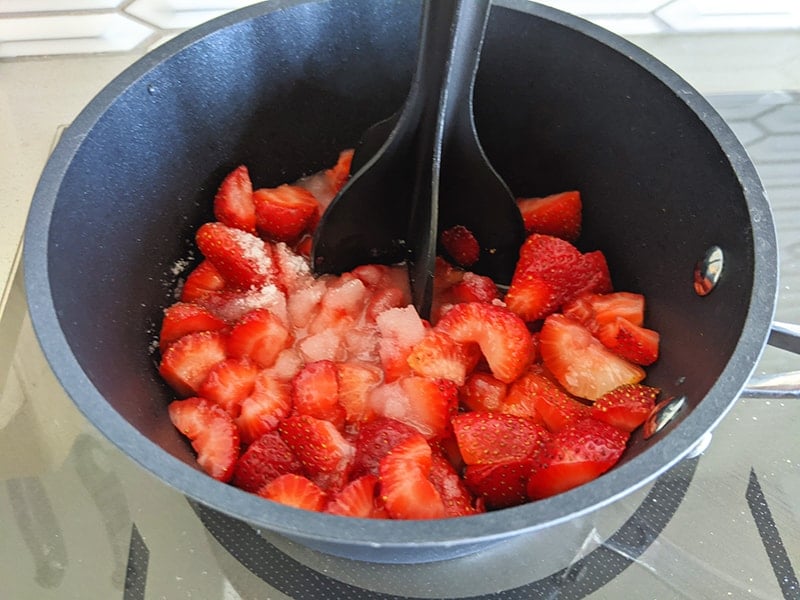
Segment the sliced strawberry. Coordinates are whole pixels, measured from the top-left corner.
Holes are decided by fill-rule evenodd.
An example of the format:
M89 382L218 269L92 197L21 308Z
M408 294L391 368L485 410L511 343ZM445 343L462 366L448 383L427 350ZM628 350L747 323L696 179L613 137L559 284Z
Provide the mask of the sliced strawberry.
M319 311L309 325L309 331L313 334L328 330L334 330L343 332L355 325L361 316L368 302L370 295L368 290L361 280L354 276L346 273L334 280L330 280L320 302Z
M308 260L294 251L282 241L271 246L273 260L275 264L276 278L276 282L279 287L288 294L292 294L295 292L312 284L314 279Z
M535 454L549 437L547 431L541 426L526 418L506 414L487 412L470 412L457 415L452 420L453 428L463 460L467 465L492 463L519 459Z
M369 299L366 311L366 315L369 322L373 323L377 321L378 316L390 309L408 306L409 302L404 293L404 291L396 287L389 287L373 291Z
M447 379L461 386L480 359L480 351L477 345L458 343L447 334L435 328L426 333L425 337L412 348L407 358L408 365L414 373L426 377Z
M265 485L280 475L287 473L302 474L303 468L299 460L282 440L277 432L274 431L263 435L253 442L249 446L237 461L232 480L232 484L248 492L255 493Z
M261 286L272 276L273 267L269 249L261 239L254 235L218 222L212 222L201 225L196 234L196 240L198 247L207 260L211 261L226 282L237 289L245 289Z
M364 424L360 429L355 441L355 454L352 469L352 476L357 477L369 473L378 475L378 466L381 460L387 453L404 440L418 435L417 430L408 424L392 419L384 417L379 417Z
M581 231L582 209L581 197L579 191L567 191L543 197L521 198L517 199L517 204L522 215L525 228L528 233L536 233L549 235L573 242L579 237Z
M467 268L476 262L480 256L480 246L473 233L468 229L462 225L456 225L441 232L440 237L440 243L448 255L458 264Z
M316 197L308 190L299 186L285 184L274 188L265 188L254 190L253 199L255 205L256 225L258 232L264 239L291 244L298 242L302 236L313 229L319 219L319 207Z
M339 390L336 364L332 361L324 360L306 364L292 382L292 396L294 409L297 414L309 415L319 419L330 421L337 429L342 430L345 422L345 410L339 401Z
M286 505L301 509L320 512L324 509L327 499L325 492L316 484L306 477L292 473L287 473L279 476L267 483L257 492L259 496Z
M401 421L413 427L427 439L432 439L445 434L451 417L457 409L457 386L451 381L443 379L432 379L416 376L405 376L393 382L376 387L372 392L369 399L370 408L378 415Z
M280 319L267 309L257 309L247 314L235 324L230 333L228 340L228 351L231 356L241 358L248 358L263 368L272 366L280 352L292 343L292 335Z
M183 400L175 400L167 407L170 419L177 429L191 440L192 446L197 454L197 461L201 468L210 476L221 481L231 480L239 454L239 439L236 427L231 417L224 409L212 402L198 397L194 397Z
M255 210L252 196L253 189L247 166L241 165L228 174L221 184L215 196L213 203L214 213L216 220L228 226L240 229L252 234L256 234L256 221Z
M300 460L310 478L325 489L338 489L347 481L350 465L354 455L355 449L330 422L305 415L290 416L283 420L278 428L282 438Z
M449 288L448 294L453 303L474 302L483 302L490 303L499 297L499 293L496 283L490 278L485 276L481 276L471 272L465 272L461 281L455 284Z
M643 295L629 292L614 292L605 294L584 294L563 306L562 312L582 324L594 334L603 326L616 320L617 317L622 317L635 325L642 326L644 319L645 299Z
M346 422L351 424L363 422L370 419L374 416L369 405L369 399L371 392L383 381L383 374L380 368L374 365L352 361L336 363L336 372L338 388L338 397L340 405L344 408Z
M660 389L640 384L622 385L605 394L596 400L591 409L591 416L597 420L607 423L623 431L631 432L641 425L651 413L655 405L655 401L660 392Z
M637 383L644 379L645 373L642 368L618 356L606 348L584 327L570 318L560 314L553 314L546 318L540 334L540 349L545 366L570 393L581 398L594 400L617 387L630 383Z
M498 509L518 505L528 501L527 490L529 476L537 463L535 459L530 457L486 464L468 465L464 472L464 481L467 488L476 496L484 502L488 509Z
M627 360L636 364L645 366L653 364L658 359L660 336L656 331L635 325L623 317L617 317L614 321L601 326L595 336L608 348L616 354Z
M365 518L385 518L389 516L377 501L376 497L378 486L378 477L372 474L368 474L352 480L332 497L325 508L325 512L338 515Z
M204 308L195 304L179 302L172 305L164 311L164 318L161 325L159 347L163 353L170 344L187 334L203 331L215 331L224 329L227 325L223 320L216 317Z
M225 279L223 277L210 260L202 260L189 274L181 289L180 301L187 303L195 302L209 295L224 289L226 285Z
M463 406L469 410L476 411L498 411L504 402L507 392L508 385L488 373L477 372L470 375L459 391L459 398Z
M441 497L445 510L445 516L449 517L466 516L482 512L481 508L476 508L472 495L458 474L449 461L437 452L432 452L432 459L431 468L428 478Z
M516 315L504 307L481 303L464 303L456 305L445 314L437 324L435 328L459 343L477 343L494 376L507 384L517 378L527 367L534 358L534 352L531 335L523 321Z
M159 373L178 395L184 397L196 395L201 386L214 366L227 358L226 341L225 337L220 331L205 331L189 334L184 336L169 346L162 356L159 368Z
M336 165L325 171L325 175L330 185L333 195L337 194L342 189L349 179L352 161L354 153L354 149L348 149L340 152Z
M236 421L243 443L248 444L253 442L265 434L275 430L284 418L291 414L291 385L274 377L267 371L261 371L255 380L251 394L242 401Z
M591 418L586 418L567 427L554 435L542 456L541 463L528 479L527 493L532 500L553 496L593 480L609 469L619 460L626 446L628 435L612 426Z
M529 417L543 424L550 432L556 432L578 419L588 416L589 412L589 406L577 400L568 394L554 379L552 375L547 372L539 365L535 365L512 384L501 408L501 412Z
M380 490L381 497L386 508L391 517L397 519L427 519L442 518L446 516L445 506L440 494L428 477L432 463L432 451L425 439L419 433L394 447L379 463Z
M426 335L426 327L414 307L409 305L402 308L392 308L382 312L375 319L380 336L379 343L379 354L387 382L392 381L403 375L410 374L410 368L407 361L413 347L421 341Z
M234 417L238 416L242 401L252 393L259 370L257 365L248 359L242 359L230 358L217 363L210 371L198 391L199 395L215 402L221 406Z

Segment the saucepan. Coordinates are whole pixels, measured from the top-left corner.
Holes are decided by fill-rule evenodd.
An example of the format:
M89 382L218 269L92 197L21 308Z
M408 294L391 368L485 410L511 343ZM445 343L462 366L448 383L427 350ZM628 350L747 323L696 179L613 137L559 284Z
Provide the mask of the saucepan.
M770 335L785 347L797 344L791 327L773 333L778 259L773 221L762 184L740 143L707 101L673 72L631 43L574 16L524 0L497 0L492 7L474 91L475 121L487 156L516 196L531 196L578 188L585 202L581 249L605 252L616 288L646 294L648 326L662 333L661 357L649 370L648 383L661 388L666 404L633 439L619 465L589 484L545 500L475 516L422 522L363 520L313 513L275 504L209 478L198 469L190 446L171 424L165 410L173 395L158 376L151 347L164 308L172 302L180 266L197 260L193 232L212 216L212 198L222 178L239 164L247 164L256 187L275 186L332 165L341 149L353 147L369 126L391 115L403 103L413 71L421 6L413 0L274 0L236 11L180 35L137 61L98 94L64 133L45 168L33 200L25 240L24 264L30 313L48 362L77 406L102 433L142 467L195 502L267 532L290 538L317 550L358 560L404 563L452 558L521 536L540 536L543 553L554 554L576 537L559 531L590 526L600 510L651 482L689 454L729 411L748 381Z

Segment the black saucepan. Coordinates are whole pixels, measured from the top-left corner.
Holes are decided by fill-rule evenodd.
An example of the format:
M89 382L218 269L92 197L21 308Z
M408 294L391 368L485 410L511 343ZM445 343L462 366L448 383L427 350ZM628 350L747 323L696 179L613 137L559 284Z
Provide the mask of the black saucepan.
M542 195L568 189L581 189L585 205L582 250L604 250L617 288L644 293L648 301L647 325L662 332L661 358L649 371L649 383L664 389L664 397L685 397L684 406L666 427L648 439L637 433L619 466L592 483L547 500L473 517L427 522L364 521L302 511L268 502L211 479L197 469L191 448L170 423L165 409L172 396L157 374L150 348L164 307L171 302L177 264L195 256L192 233L211 216L211 199L222 177L239 164L248 165L256 186L273 186L333 164L340 149L353 146L368 126L394 112L404 100L414 63L421 5L410 0L276 0L237 11L173 39L134 64L100 93L66 131L46 167L34 197L25 240L25 272L31 316L46 356L67 392L92 423L134 461L192 499L264 530L290 537L316 549L356 559L389 562L418 562L458 556L521 534L541 536L551 554L560 528L590 527L594 512L647 484L682 458L728 412L753 370L769 334L776 299L777 255L773 222L761 183L739 142L706 101L675 74L636 47L576 17L522 0L499 0L492 9L475 89L475 119L487 155L516 195ZM724 254L723 274L710 295L697 295L693 283L695 265L715 246Z

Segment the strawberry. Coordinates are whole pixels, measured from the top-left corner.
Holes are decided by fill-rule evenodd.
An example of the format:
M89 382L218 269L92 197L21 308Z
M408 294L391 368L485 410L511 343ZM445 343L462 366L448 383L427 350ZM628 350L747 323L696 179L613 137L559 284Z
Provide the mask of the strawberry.
M496 411L500 409L506 397L508 385L488 373L476 372L469 376L459 391L459 398L462 405L469 410L480 411Z
M181 302L189 303L194 302L216 292L223 290L226 285L225 280L210 260L203 260L189 273L181 289L180 298Z
M441 232L440 237L440 243L446 252L457 264L467 267L477 262L480 256L480 247L478 242L471 231L462 225L456 225Z
M622 385L605 394L596 400L591 409L591 416L597 420L607 423L623 431L631 432L641 425L651 413L655 405L655 401L660 392L658 388L638 384Z
M253 362L245 358L240 359L230 358L217 363L210 371L198 391L199 395L220 405L235 418L239 414L240 406L243 400L251 394L259 369Z
M237 461L232 480L232 484L248 492L255 493L266 484L280 475L287 473L302 474L302 465L299 460L282 440L277 432L273 431L263 435L249 445Z
M214 366L227 358L226 349L226 341L224 335L218 331L205 331L185 335L175 342L163 353L159 367L159 373L178 395L184 397L196 395L201 386Z
M213 202L214 213L216 220L230 227L237 228L252 234L256 234L256 218L252 194L253 190L247 166L241 165L228 174L220 185Z
M285 473L270 481L257 491L258 495L267 499L296 508L319 512L323 510L327 501L327 497L324 491L316 484L304 476L292 473Z
M399 420L413 427L427 439L433 439L445 434L452 415L457 409L457 387L453 382L443 379L432 379L416 376L405 376L393 382L376 387L370 395L369 401L370 407L377 415Z
M527 489L529 476L537 464L535 459L530 457L484 464L467 465L464 472L464 482L467 489L484 503L487 508L494 509L504 508L521 504L528 500Z
M527 238L520 250L520 257L505 300L507 307L528 322L543 318L559 309L562 305L585 293L605 293L611 291L611 282L604 256L598 251L583 254L569 242L552 236L533 234Z
M437 452L433 452L431 467L428 477L434 487L438 491L443 503L446 517L466 516L482 512L481 508L476 508L471 494L458 474L449 461Z
M602 326L615 321L617 317L623 317L633 324L639 326L643 326L645 301L643 295L629 292L614 292L605 294L584 294L565 304L561 311L566 315L582 324L595 335Z
M377 318L386 311L393 308L401 308L409 305L409 300L405 295L404 291L397 287L388 287L372 291L371 295L367 304L366 313L367 320L371 323L377 322Z
M336 364L328 360L324 360L306 364L292 381L292 396L294 409L297 414L303 414L326 420L334 424L337 429L342 430L345 422L345 410L338 400L339 390Z
M202 224L196 234L196 242L201 252L216 268L226 282L235 288L243 290L263 285L271 276L273 267L269 249L261 239L247 232L216 222Z
M253 442L265 434L275 430L283 419L291 413L291 385L276 378L267 371L261 371L255 379L252 392L241 403L236 421L243 443L248 444Z
M282 291L288 294L292 294L297 291L312 284L314 280L309 263L304 257L299 255L283 242L270 245L273 259L275 266L276 278L276 283Z
M338 489L346 482L355 449L330 422L305 415L287 417L280 424L278 429L283 440L300 460L310 478L325 489Z
M645 373L642 368L618 356L609 350L601 343L583 326L562 314L553 314L546 318L540 334L540 349L544 364L566 390L577 397L594 400L622 384L637 383L644 379Z
M421 341L426 335L426 327L414 307L409 305L402 308L398 307L388 309L380 313L375 320L380 337L378 347L381 363L387 381L392 381L403 375L409 374L411 369L407 361L413 347Z
M365 518L385 518L389 515L377 501L376 497L378 486L378 476L371 474L367 474L352 480L332 497L325 508L325 512L338 515Z
M601 326L596 335L602 343L616 354L627 360L636 364L645 366L650 365L658 359L660 335L656 331L635 325L623 317L617 317L614 321Z
M172 305L164 311L164 318L161 325L159 344L160 349L163 353L169 345L188 333L204 331L215 331L224 329L227 325L223 320L216 317L205 309L195 304L179 302Z
M541 457L541 463L530 476L527 487L528 496L532 499L538 499L553 496L593 480L609 469L619 460L626 446L628 435L612 426L591 418L587 418L578 421L555 434L548 444Z
M581 230L582 205L580 193L576 191L568 191L550 195L545 197L517 198L517 204L521 213L526 231L530 234L535 233L550 235L572 242L579 237Z
M427 332L423 339L412 348L407 358L407 363L413 372L419 375L432 378L441 378L450 380L460 386L464 384L467 376L472 370L480 359L480 352L477 346L472 344L459 344L448 335L435 328Z
M531 335L523 321L516 315L504 307L481 303L463 303L456 305L445 314L437 324L435 328L459 343L477 343L493 375L501 381L508 383L517 378L526 368L534 358Z
M337 163L332 167L325 171L325 176L328 181L333 194L334 195L338 194L347 182L350 176L351 165L354 153L354 149L348 149L341 152L338 157Z
M588 416L589 407L568 394L541 365L535 365L511 385L505 401L500 410L504 413L514 414L531 418L542 424L551 432L558 431L577 419Z
M291 345L292 335L280 319L267 309L257 309L248 313L235 324L228 337L228 351L231 356L239 358L248 358L263 368L271 367L281 351Z
M293 249L296 254L305 258L306 259L310 259L311 254L313 246L313 238L311 234L306 234L294 245Z
M453 303L474 302L483 302L490 303L499 297L498 287L491 278L485 276L481 276L471 272L465 272L461 280L450 287L447 294Z
M506 414L487 412L470 412L457 415L451 420L462 458L467 465L493 463L524 458L536 453L549 436L544 428L528 419Z
M381 460L390 450L403 441L418 434L417 430L406 423L385 417L379 417L366 423L361 427L355 440L355 454L352 467L352 476L357 477L366 473L378 474L378 466Z
M372 390L382 383L383 374L379 367L366 363L351 361L336 363L336 371L339 403L344 409L346 423L359 423L370 419L373 415L369 406L369 398Z
M428 477L432 463L432 453L430 447L422 435L416 434L396 446L383 457L379 464L380 494L387 511L393 519L432 519L446 517L446 511L442 497Z
M309 332L313 334L328 330L334 330L343 332L354 326L362 314L367 304L370 295L368 290L361 280L354 276L346 273L335 280L329 280L320 302L319 311L309 325Z
M175 400L168 405L168 413L171 421L180 432L191 440L192 446L197 454L197 462L208 475L220 481L229 481L233 475L235 466L239 456L239 439L236 427L231 417L224 409L210 401L197 397L182 400Z
M319 206L316 198L311 192L303 187L284 184L274 188L264 188L255 190L253 194L257 230L262 237L272 241L293 244L299 241L303 235L312 231L319 219Z

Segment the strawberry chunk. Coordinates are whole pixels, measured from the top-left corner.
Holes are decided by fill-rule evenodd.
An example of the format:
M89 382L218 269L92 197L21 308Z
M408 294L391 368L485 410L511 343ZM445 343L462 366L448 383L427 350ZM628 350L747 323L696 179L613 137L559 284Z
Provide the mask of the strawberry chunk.
M292 396L294 409L297 414L302 414L329 421L339 430L343 429L345 421L345 410L339 401L339 392L337 367L334 362L326 360L306 364L292 382Z
M339 403L344 409L346 422L352 424L359 423L369 420L374 416L369 405L369 399L371 392L383 381L383 374L379 367L370 364L353 361L336 363L336 371Z
M467 465L464 472L464 480L466 488L482 501L488 509L499 509L517 505L527 502L528 498L527 488L530 475L537 463L535 459L530 457L484 464Z
M378 487L378 476L371 474L367 474L351 481L331 498L325 508L325 512L338 515L365 518L387 518L388 514L376 498Z
M298 415L285 418L278 427L281 437L300 460L310 478L325 489L337 489L343 486L348 478L350 465L356 450L330 422L305 415Z
M185 397L197 394L201 386L214 366L227 358L226 339L220 331L204 331L185 335L169 346L162 356L159 367L159 372L161 376L179 396Z
M540 333L540 350L545 365L567 391L578 397L593 400L622 385L630 383L637 383L644 379L645 373L642 368L618 356L609 350L584 327L575 321L561 314L554 314L547 317Z
M471 272L465 272L462 279L449 288L448 293L449 298L453 303L476 302L481 302L490 303L499 297L499 293L496 283L490 278L485 276L481 276Z
M658 358L660 337L659 333L653 330L638 326L622 317L617 317L614 321L601 326L596 334L598 339L613 352L625 359L636 364L645 366L653 364Z
M468 465L493 463L520 459L531 455L538 451L549 436L544 428L528 419L506 414L487 412L471 412L457 415L452 420L453 428L463 460Z
M640 384L622 385L605 394L596 400L591 409L591 416L597 420L607 423L625 432L631 432L644 423L654 408L656 399L660 392L660 389Z
M267 246L260 238L244 231L216 222L202 224L196 234L196 241L199 249L206 258L211 261L226 282L237 289L245 290L252 287L258 287L265 283L272 275L273 265Z
M233 475L235 466L239 456L239 439L236 427L231 417L224 409L210 401L197 397L173 401L168 407L168 413L171 421L180 432L191 440L192 446L196 452L198 464L210 476L221 481L229 481Z
M394 447L381 461L379 465L380 491L383 502L390 516L396 519L431 519L442 518L446 516L445 506L440 494L428 477L432 464L432 450L422 435L417 434Z
M261 497L296 508L319 512L323 510L327 501L327 497L324 491L316 484L305 476L292 473L287 473L279 476L269 482L257 492Z
M265 434L275 430L284 418L288 416L291 411L292 404L291 397L291 386L286 382L276 378L267 371L261 371L255 380L251 394L242 401L236 421L243 443L248 444L253 442Z
M464 384L467 376L472 370L480 359L480 351L477 345L458 343L445 333L435 328L428 332L422 340L413 347L407 358L408 365L415 374L431 378L441 378L450 380L460 386Z
M526 231L530 234L535 233L553 236L572 242L576 241L581 231L582 209L581 197L579 191L567 191L543 197L517 198L517 204L521 213Z
M489 373L476 372L470 375L459 391L459 398L461 403L466 409L474 411L499 411L504 402L508 388L507 384L499 380Z
M449 256L459 265L466 267L473 265L480 258L480 247L478 242L471 231L462 225L456 225L441 232L440 237L440 243Z
M160 332L159 347L162 352L172 343L187 334L204 331L216 331L224 329L227 325L223 320L218 318L205 309L195 304L179 302L171 306L165 310Z
M231 356L238 358L248 358L263 368L267 368L273 365L279 353L290 345L292 341L292 334L276 315L266 309L257 309L247 314L235 324L229 335L228 342L228 351Z
M541 365L534 365L531 369L510 385L509 391L501 408L501 412L528 417L542 424L551 432L559 431L576 420L588 416L589 412L589 406L575 399L566 392Z
M221 406L234 417L238 416L242 401L252 393L259 370L256 364L246 358L240 359L230 358L217 363L210 371L198 391L200 396L213 401Z
M354 151L353 149L348 149L340 152L336 164L325 171L325 176L330 186L333 195L335 196L342 189L349 179Z
M432 452L431 468L428 477L442 499L446 517L466 516L483 512L482 505L476 506L472 495L459 475L449 461L437 452Z
M400 443L411 437L418 435L417 430L406 423L385 417L379 417L364 424L359 431L355 441L355 454L352 469L352 475L356 477L367 473L378 474L378 466L380 462L387 453Z
M248 492L255 493L265 485L280 475L287 473L302 474L302 465L299 460L280 437L278 432L274 431L263 435L249 445L237 461L232 480L232 484Z
M617 317L622 317L634 325L642 326L644 320L645 300L643 295L629 292L614 292L605 294L584 294L567 303L563 306L562 313L582 324L594 334L604 325L614 322Z
M465 303L456 305L445 314L437 324L435 328L459 343L477 343L493 375L502 382L509 383L515 379L524 371L534 358L534 349L530 332L524 322L515 314L503 307L480 303Z
M416 376L407 376L390 383L379 386L370 393L369 404L375 414L400 421L413 427L427 439L433 439L445 434L451 417L457 409L458 398L457 386L451 381L443 379L432 379Z
M181 289L180 300L186 303L195 302L211 294L221 291L226 288L226 281L210 260L202 260L189 274Z
M313 230L319 218L319 207L316 197L308 190L299 186L284 184L274 188L264 188L253 191L253 200L255 205L256 225L258 232L264 239L291 244L298 242L303 235Z
M528 496L532 499L538 499L553 496L593 480L612 467L619 460L626 446L628 435L612 426L591 418L586 418L575 423L556 433L550 441L541 458L541 463L530 476L527 487Z
M247 166L241 165L228 174L220 185L213 202L214 213L216 220L230 227L237 228L252 234L256 234L256 218L253 200L253 189Z
M391 308L380 313L375 320L380 337L378 344L378 349L382 367L387 381L392 381L403 375L410 374L410 367L407 361L413 347L421 341L426 335L426 327L413 306L409 305L402 308Z

